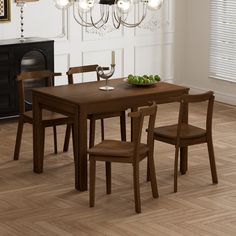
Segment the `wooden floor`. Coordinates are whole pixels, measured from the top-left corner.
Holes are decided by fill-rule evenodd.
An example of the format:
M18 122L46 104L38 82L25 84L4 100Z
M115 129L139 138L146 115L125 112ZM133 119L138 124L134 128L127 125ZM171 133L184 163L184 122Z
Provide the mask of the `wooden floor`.
M114 164L112 170L112 195L105 195L105 182L104 167L102 163L97 165L96 199L95 208L89 208L88 199L88 192L79 192L74 189L74 171L71 147L68 153L53 154L52 134L50 130L46 131L45 160L44 174L36 174L32 172L32 130L30 125L25 125L21 152L19 161L12 160L17 125L16 121L0 121L0 235L24 236L45 235L50 236L59 235L63 236L72 235L91 235L95 236L104 235L112 236L123 235L156 235L219 235L236 235L236 107L215 103L213 130L214 142L219 181L219 185L212 186L206 145L193 146L189 150L189 172L184 176L179 176L179 184L178 193L173 194L173 165L174 147L160 142L155 142L155 160L160 199L152 199L150 183L145 182L146 163L141 163L141 194L142 214L135 214L134 207L132 180L132 168L128 165ZM175 122L177 111L173 104L159 106L156 125L160 125ZM119 138L119 128L118 119L110 119L105 122L107 138ZM202 106L197 106L194 110L193 120L195 124L202 124ZM62 150L64 130L62 126L59 130L59 149ZM97 125L97 139L99 136L99 125Z

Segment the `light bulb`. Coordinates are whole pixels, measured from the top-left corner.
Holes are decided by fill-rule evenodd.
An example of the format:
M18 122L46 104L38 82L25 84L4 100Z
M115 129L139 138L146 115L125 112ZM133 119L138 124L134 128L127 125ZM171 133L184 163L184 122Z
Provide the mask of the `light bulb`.
M148 8L151 10L159 10L163 4L164 0L148 0Z
M54 2L55 6L59 9L66 9L71 5L71 1L69 0L54 0Z
M117 2L117 6L118 10L122 13L127 13L130 9L132 6L133 1L131 0L118 0Z
M83 12L86 12L90 10L94 5L94 0L79 0L77 1L79 9Z

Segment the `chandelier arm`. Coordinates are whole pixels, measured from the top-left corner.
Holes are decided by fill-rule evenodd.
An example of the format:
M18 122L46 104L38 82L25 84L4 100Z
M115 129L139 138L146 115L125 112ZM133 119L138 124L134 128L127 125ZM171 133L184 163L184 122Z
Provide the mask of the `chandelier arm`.
M128 23L121 19L121 24L127 27L132 28L138 26L142 23L146 16L147 11L147 7L145 3L143 3L143 12L142 17L139 22L132 24Z
M119 19L118 21L116 13L116 9L113 5L112 8L113 18L114 16L113 22L114 20L115 19L117 23L119 23Z
M110 9L106 8L105 14L104 11L102 11L103 14L101 18L96 22L93 21L92 13L92 9L90 9L90 19L93 26L94 27L97 29L99 29L104 26L107 22L109 18L109 10ZM105 20L102 18L104 18L104 14L105 16ZM103 23L100 23L101 22Z
M87 22L84 18L80 11L79 10L78 8L77 10L80 21L76 16L75 11L76 11L75 8L75 2L73 5L73 11L74 17L77 23L78 23L82 26L89 27L101 28L105 23L104 23L100 26L99 27L97 26L101 21L104 22L103 20L104 16L104 11L101 13L103 14L100 19L96 22L93 22L91 15L92 9L90 9L90 18L91 22ZM109 18L108 16L107 19Z
M112 20L113 26L117 29L120 27L121 23L120 19L122 18L120 16L118 21L118 18L117 20L116 11L114 9L114 5L112 8L112 16L113 14ZM116 24L117 22L117 26Z
M110 15L109 11L110 13L109 8L110 7L106 6L108 14L107 15L106 20L105 18L105 23L107 23L109 19L109 13Z
M100 12L103 12L103 16L101 17L101 21L104 23L102 24L106 24L108 22L109 18L109 8L106 4L106 12L105 10L106 14L104 13L104 6L103 5L101 6L100 7ZM103 19L104 17L105 14L105 19ZM102 8L103 10L101 11Z
M112 18L113 26L117 29L120 27L121 23L121 16L119 15L118 17L117 14L116 7L112 6L112 11L113 17ZM118 25L117 26L115 25L117 22Z
M103 24L101 26L97 26L101 21L103 22L102 18L104 17L104 11L102 16L97 22L93 22L92 15L91 17L91 12L92 12L90 8L90 17L91 23L86 21L79 10L77 9L79 17L81 21L81 22L79 21L75 15L75 14L74 12L74 17L77 22L78 23L83 26L90 27L94 27L98 29L102 27L105 23L101 23ZM74 11L75 13L75 9L74 7Z
M78 10L79 20L77 17L75 13L75 5L74 7L75 2L73 5L73 16L76 22L82 26L87 27L92 27L93 25L91 23L87 22L83 19L83 15L82 17L80 13Z

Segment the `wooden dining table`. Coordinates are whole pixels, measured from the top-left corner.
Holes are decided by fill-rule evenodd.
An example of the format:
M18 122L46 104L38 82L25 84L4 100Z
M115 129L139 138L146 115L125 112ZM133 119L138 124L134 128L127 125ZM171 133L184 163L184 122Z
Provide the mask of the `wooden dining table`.
M189 88L165 82L160 82L153 86L134 86L127 83L123 78L109 80L109 85L113 86L115 90L109 91L98 90L100 86L104 85L105 81L88 82L79 84L58 86L50 87L36 88L32 90L33 106L33 115L34 119L33 124L33 168L35 173L43 173L43 167L44 151L42 120L42 109L45 109L60 113L70 117L73 119L73 146L75 173L75 188L78 190L83 191L87 190L88 184L87 171L87 116L91 114L125 110L131 108L135 110L139 107L147 105L151 101L156 101L157 104L161 104L169 102L171 97L180 96L189 92ZM187 167L187 149L182 147L180 158L180 169L182 174L185 174ZM188 107L186 107L185 118L186 123L188 120Z

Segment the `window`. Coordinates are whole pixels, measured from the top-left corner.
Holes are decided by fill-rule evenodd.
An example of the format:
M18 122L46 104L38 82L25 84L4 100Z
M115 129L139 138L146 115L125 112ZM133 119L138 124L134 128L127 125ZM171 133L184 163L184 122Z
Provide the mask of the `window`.
M211 23L210 46L210 52L209 73L209 77L219 79L236 82L236 0L211 0Z

